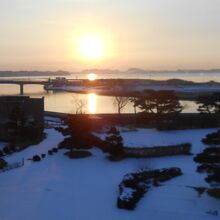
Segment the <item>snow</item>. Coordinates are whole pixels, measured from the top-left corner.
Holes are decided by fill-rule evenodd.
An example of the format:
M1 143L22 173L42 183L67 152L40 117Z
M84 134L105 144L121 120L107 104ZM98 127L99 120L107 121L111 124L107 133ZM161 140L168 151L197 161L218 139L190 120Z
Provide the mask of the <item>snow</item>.
M121 194L120 195L120 199L125 201L129 201L133 196L133 195L136 191L136 190L129 187L122 187L122 191L123 190Z
M59 118L50 116L46 116L43 118L47 121L56 122L56 123L60 123L63 121Z
M132 174L127 174L123 177L123 181L133 180L134 178Z
M210 220L219 219L219 216L215 216L207 213L217 211L220 213L220 201L210 197L205 194L199 197L197 193L192 187L206 187L210 186L204 180L204 174L200 174L195 171L197 164L194 163L193 156L179 156L144 159L128 159L118 162L112 162L106 159L106 156L98 149L93 149L89 151L94 155L88 158L71 160L62 154L66 151L62 150L57 153L46 157L42 162L33 162L26 159L31 157L35 154L45 153L50 149L57 146L58 143L63 140L63 136L54 129L46 129L47 138L37 145L28 148L21 152L11 155L5 159L10 162L16 162L25 158L25 163L23 167L6 172L0 174L0 220L46 220L50 219L57 220L63 219L68 220L76 219L77 220L119 220L123 219L130 220L140 220L144 219L157 220L170 220L174 219L183 220ZM157 169L174 166L181 168L183 172L182 176L173 179L165 183L160 187L151 188L139 202L135 211L129 211L118 209L116 206L118 193L118 185L126 174L145 168ZM145 129L141 129L136 131L122 133L126 144L137 145L143 146L172 143L186 142L191 141L193 144L193 152L199 152L204 146L200 141L203 136L215 129L208 129L160 132L155 130Z

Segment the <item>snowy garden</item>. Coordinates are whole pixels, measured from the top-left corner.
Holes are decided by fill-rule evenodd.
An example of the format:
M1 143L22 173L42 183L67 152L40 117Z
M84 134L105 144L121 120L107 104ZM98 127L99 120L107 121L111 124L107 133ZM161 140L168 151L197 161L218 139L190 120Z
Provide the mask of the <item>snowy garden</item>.
M181 155L152 158L128 158L117 161L112 161L107 158L107 153L98 148L88 148L87 151L91 153L90 157L78 159L68 159L64 154L68 150L57 148L63 140L64 136L52 127L44 130L48 137L39 144L31 146L22 151L14 153L4 157L9 164L24 160L24 166L4 172L0 173L0 189L1 193L0 202L0 219L17 220L34 219L32 220L47 219L95 219L93 220L102 219L116 220L127 219L160 219L218 219L220 214L220 200L209 196L203 189L211 187L205 180L206 174L196 172L198 164L194 160L195 155L202 152L206 145L200 141L207 135L217 130L215 129L202 129L171 131L158 131L154 129L138 129L132 130L124 128L119 128L125 147L141 147L173 145L183 143L191 143L191 155ZM148 178L146 182L147 185L144 192L133 211L123 209L123 205L119 210L118 198L123 198L127 199L134 193L131 188L122 188L123 182L125 175L151 171L149 170L153 170L157 173L163 174L164 181L159 181L161 177L157 176L157 180ZM176 168L178 172L171 178L169 170L160 170L164 168ZM46 155L40 158L40 162L34 162L32 159L34 155ZM105 132L96 135L104 139L106 136ZM58 152L54 152L52 148L56 148ZM52 149L52 155L48 153ZM122 195L119 193L123 191Z

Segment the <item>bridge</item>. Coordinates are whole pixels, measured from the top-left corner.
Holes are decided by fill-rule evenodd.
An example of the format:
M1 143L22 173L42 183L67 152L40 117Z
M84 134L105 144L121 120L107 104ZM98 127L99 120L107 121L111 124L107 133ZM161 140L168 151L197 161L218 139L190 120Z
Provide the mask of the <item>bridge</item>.
M16 80L15 79L11 80L0 80L0 84L13 84L20 85L20 93L21 95L24 94L24 85L31 84L38 85L42 85L44 86L50 84L50 79L40 80L33 80L35 79L27 80L23 80L25 79L19 80L20 79Z

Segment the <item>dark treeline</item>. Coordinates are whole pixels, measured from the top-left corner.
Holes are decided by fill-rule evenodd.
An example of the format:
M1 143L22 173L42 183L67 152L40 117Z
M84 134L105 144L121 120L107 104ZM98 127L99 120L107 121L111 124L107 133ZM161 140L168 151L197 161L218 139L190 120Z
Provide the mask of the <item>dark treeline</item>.
M136 91L128 93L128 97L120 96L115 96L115 104L117 107L119 115L124 108L130 101L133 105L135 114L137 113L137 109L142 113L149 113L159 115L176 115L182 112L185 107L180 103L180 99L174 91L170 90L162 90L158 91L152 90L145 90L141 92ZM199 96L196 102L198 105L197 112L204 114L216 114L220 113L220 93L211 93L213 94Z

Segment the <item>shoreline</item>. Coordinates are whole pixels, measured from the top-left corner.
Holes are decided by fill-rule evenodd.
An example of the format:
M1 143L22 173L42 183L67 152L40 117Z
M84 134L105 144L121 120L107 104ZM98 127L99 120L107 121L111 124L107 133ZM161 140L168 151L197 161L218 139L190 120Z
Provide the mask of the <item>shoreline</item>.
M85 94L94 93L101 96L111 96L138 97L139 93L149 90L162 91L166 91L171 90L176 92L177 97L181 100L185 100L196 101L200 95L210 95L213 93L220 92L220 83L211 81L204 83L200 83L178 79L164 80L154 80L122 79L98 79L93 81L86 80L82 80L74 81L68 80L64 83L57 80L52 81L50 85L45 85L45 90L50 91L61 91L74 93Z
M81 90L75 90L74 88L70 90L71 89L61 88L55 88L45 89L48 91L59 92L63 92L81 94L88 94L93 93L100 96L115 97L115 96L124 97L137 97L132 93L137 92L133 90L129 91L111 91L103 90L103 91L92 88L92 89L88 87L88 88ZM162 91L171 90L175 91L178 98L182 101L197 101L199 97L199 96L203 96L212 95L213 93L217 93L220 92L220 86L219 89L206 90L188 91L178 91L171 89L158 89L155 91ZM139 91L142 92L144 91Z

